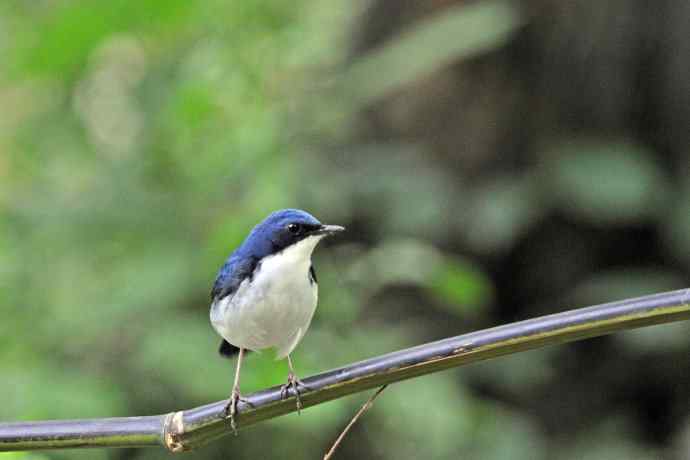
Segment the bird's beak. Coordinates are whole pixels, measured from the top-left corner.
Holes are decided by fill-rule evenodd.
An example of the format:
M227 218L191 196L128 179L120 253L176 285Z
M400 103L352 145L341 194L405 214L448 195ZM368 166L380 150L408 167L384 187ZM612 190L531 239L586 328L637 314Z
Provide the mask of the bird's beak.
M330 235L344 231L345 229L344 227L336 225L323 225L311 233L313 234L311 235Z

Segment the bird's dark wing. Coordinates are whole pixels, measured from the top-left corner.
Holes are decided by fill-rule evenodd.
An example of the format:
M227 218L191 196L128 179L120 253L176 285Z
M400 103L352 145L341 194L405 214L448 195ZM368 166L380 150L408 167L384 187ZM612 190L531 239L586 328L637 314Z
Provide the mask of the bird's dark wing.
M258 264L258 259L254 257L242 257L234 252L220 270L214 283L211 293L211 298L215 302L235 293L243 281L248 278L251 278ZM220 344L219 351L220 355L224 357L231 358L239 352L238 348L224 340Z
M211 297L214 302L233 294L244 280L252 276L258 264L258 259L254 257L241 257L234 252L221 268L217 276L211 291Z
M318 283L318 282L313 264L311 266L310 264L309 275L309 279L311 283Z

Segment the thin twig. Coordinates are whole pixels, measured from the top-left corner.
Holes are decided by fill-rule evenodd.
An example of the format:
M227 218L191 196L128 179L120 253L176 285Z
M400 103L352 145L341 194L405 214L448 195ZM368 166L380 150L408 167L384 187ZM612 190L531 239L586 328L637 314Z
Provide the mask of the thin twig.
M384 385L496 357L635 328L690 319L690 290L686 289L562 312L461 335L372 358L304 379L309 390L302 393L302 403L305 408ZM191 450L230 433L224 416L227 399L192 409L154 416L75 420L0 422L0 451L8 451L71 448L163 446L173 452ZM279 386L246 396L248 403L239 402L236 420L238 429L296 411L294 397L282 400Z
M330 450L324 456L323 460L329 460L335 452L338 447L351 428L356 422L366 411L370 409L374 401L378 396L388 385L386 384L379 388L365 403L354 416L348 424L343 430L335 441Z

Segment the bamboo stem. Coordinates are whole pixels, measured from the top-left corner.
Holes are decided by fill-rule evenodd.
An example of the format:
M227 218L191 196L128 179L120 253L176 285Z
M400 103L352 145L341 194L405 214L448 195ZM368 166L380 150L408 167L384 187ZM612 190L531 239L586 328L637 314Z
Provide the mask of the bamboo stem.
M491 358L550 345L574 341L639 327L690 319L690 288L558 313L461 335L372 358L304 379L309 390L300 397L305 408L348 395L395 382ZM190 450L230 433L229 423L222 415L228 401L224 400L188 410L156 416L99 419L0 423L0 451L93 447L129 447L162 445L174 452ZM279 387L273 387L247 396L251 405L239 403L236 418L238 429L296 411L295 401L291 398L281 401Z

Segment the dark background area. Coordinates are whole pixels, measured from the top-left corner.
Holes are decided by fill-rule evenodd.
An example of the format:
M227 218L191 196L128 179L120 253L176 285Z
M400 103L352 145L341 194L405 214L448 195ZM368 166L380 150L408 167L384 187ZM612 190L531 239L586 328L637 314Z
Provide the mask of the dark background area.
M208 292L217 268L253 225L274 209L301 206L325 222L346 225L348 233L316 250L321 302L312 327L293 357L304 376L375 355L464 332L562 310L689 286L690 266L690 3L683 1L490 1L252 2L114 1L5 2L0 7L0 282L4 318L0 323L0 421L159 414L224 398L229 393L234 363L217 357L217 338L208 321ZM690 459L690 328L680 322L505 357L391 386L346 439L337 458L590 459ZM194 458L319 458L366 397L358 395L256 426L186 456ZM244 392L283 382L287 366L266 353L250 355L243 371ZM163 451L130 449L4 454L8 458L168 458Z

